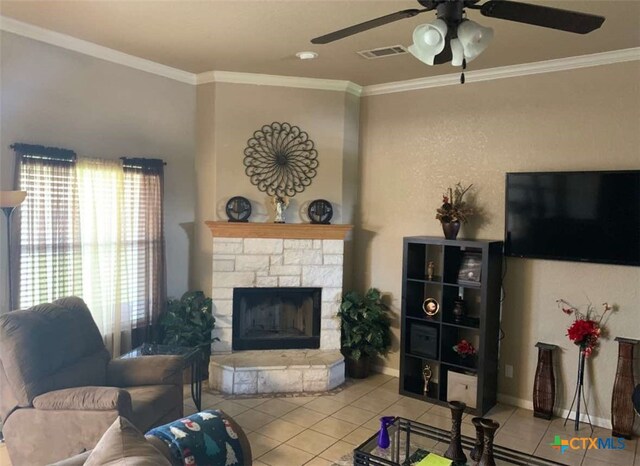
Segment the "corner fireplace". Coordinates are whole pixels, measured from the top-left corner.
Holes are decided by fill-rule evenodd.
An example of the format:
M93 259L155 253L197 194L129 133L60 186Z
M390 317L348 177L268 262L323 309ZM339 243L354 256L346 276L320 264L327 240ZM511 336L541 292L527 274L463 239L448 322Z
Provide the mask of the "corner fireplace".
M275 288L233 288L233 323L232 350L289 349L320 349L321 297L321 288L294 288L279 287Z

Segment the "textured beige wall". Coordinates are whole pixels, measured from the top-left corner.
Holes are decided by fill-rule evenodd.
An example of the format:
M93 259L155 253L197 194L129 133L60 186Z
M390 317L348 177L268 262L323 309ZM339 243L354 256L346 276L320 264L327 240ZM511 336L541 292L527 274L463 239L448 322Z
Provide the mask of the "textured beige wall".
M372 284L391 294L394 310L399 313L401 294L402 236L443 234L434 214L445 188L458 181L475 184L478 203L484 211L481 220L462 228L461 237L503 239L504 220L504 173L513 171L640 169L640 62L599 67L363 98L362 108L360 221L355 237L357 262L364 273L355 275L361 289ZM577 351L564 335L569 321L556 307L555 300L561 297L581 305L589 300L598 305L606 300L620 307L607 324L611 337L621 335L640 339L640 268L537 260L508 259L502 322L506 336L502 342L499 385L502 394L530 401L536 360L535 342L540 341L559 344L559 405L568 408L576 375ZM594 415L608 418L618 344L605 338L598 355L589 364L589 408ZM397 345L385 364L398 369ZM514 378L504 379L504 364L514 365Z
M165 160L165 221L168 285L168 294L178 296L188 289L190 241L188 235L194 220L195 203L194 174L195 140L195 111L196 89L192 86L4 32L1 36L1 86L0 185L3 190L12 189L14 154L9 145L15 142L21 142L68 148L83 156L107 158L126 156L157 157ZM3 218L0 233L2 251L0 310L5 308L6 250Z
M306 211L310 201L324 197L334 205L333 223L352 223L356 192L353 188L357 174L358 143L359 99L342 92L224 83L198 85L197 99L198 119L196 168L198 185L197 232L197 256L194 264L197 287L205 290L211 288L211 234L204 224L205 220L226 220L225 206L230 197L238 195L248 198L252 204L251 222L273 222L274 212L269 196L251 184L244 171L243 159L248 140L256 130L275 121L288 123L298 126L308 134L318 152L319 165L316 176L304 191L291 198L285 217L288 223L308 222Z

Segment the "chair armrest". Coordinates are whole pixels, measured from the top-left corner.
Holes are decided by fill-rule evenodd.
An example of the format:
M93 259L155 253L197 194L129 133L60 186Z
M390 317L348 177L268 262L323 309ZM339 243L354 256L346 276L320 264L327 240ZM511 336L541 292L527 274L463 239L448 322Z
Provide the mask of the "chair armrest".
M49 465L50 466L82 466L84 465L92 450L91 450L78 454L74 456Z
M114 359L110 361L107 367L107 384L111 386L122 387L163 384L182 385L182 373L185 366L184 358L180 356L170 355L152 355L134 358L124 359Z
M102 411L115 410L122 415L126 415L132 412L131 396L126 390L113 387L102 387L86 386L57 390L45 393L34 398L33 405L36 409L45 410L75 410Z

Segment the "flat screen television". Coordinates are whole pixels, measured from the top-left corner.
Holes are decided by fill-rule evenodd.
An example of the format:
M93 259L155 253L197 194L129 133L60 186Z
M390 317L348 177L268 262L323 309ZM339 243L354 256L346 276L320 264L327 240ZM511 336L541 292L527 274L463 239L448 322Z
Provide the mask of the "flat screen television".
M505 252L507 256L640 266L640 170L629 171L551 172L525 173L506 173Z

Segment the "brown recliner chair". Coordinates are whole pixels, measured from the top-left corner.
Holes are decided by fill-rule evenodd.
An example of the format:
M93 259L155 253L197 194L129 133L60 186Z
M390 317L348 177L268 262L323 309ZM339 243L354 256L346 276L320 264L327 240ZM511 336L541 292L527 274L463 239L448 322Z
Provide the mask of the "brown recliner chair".
M14 466L34 466L52 463L93 448L104 433L119 415L127 418L143 432L183 416L182 361L177 356L149 356L131 359L111 359L98 329L85 303L80 298L69 297L21 311L15 311L0 316L0 416L3 421L3 432L10 457Z

